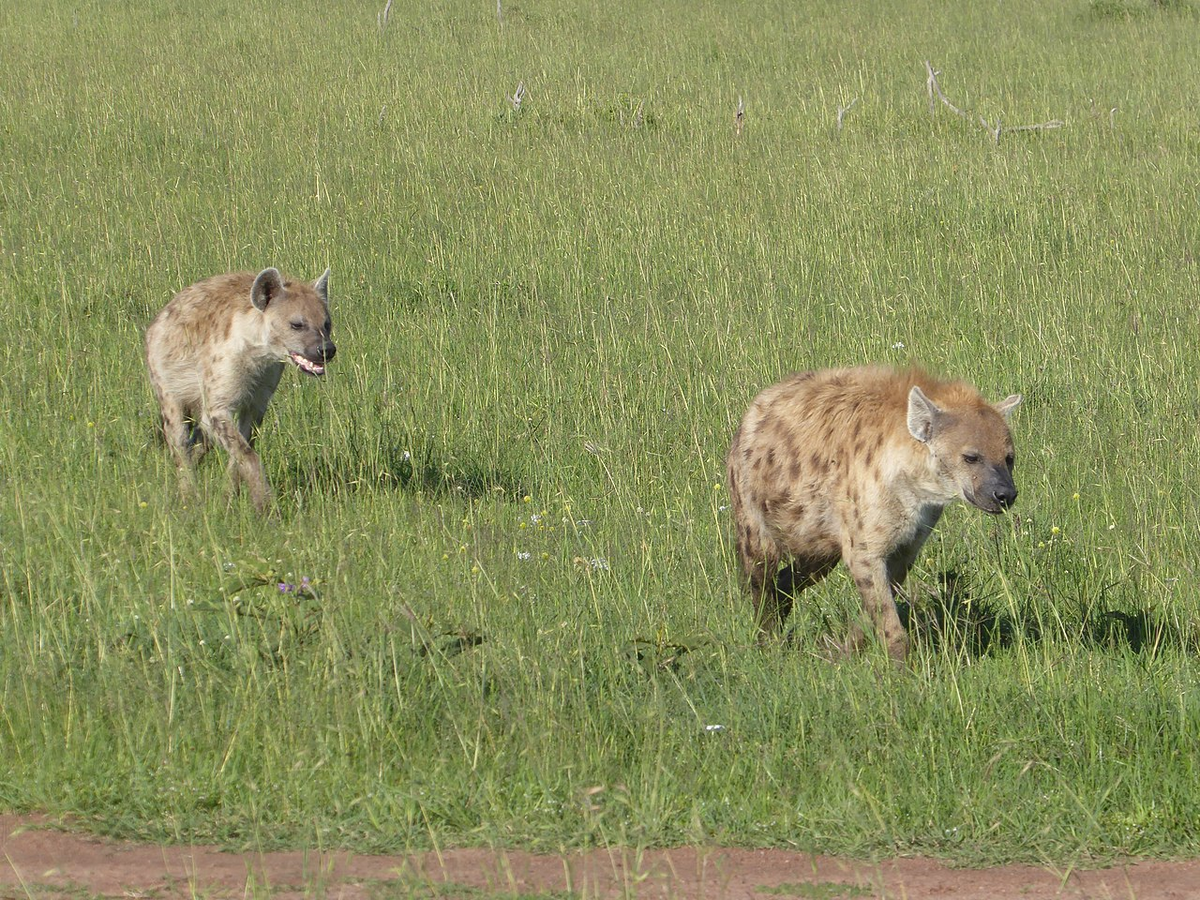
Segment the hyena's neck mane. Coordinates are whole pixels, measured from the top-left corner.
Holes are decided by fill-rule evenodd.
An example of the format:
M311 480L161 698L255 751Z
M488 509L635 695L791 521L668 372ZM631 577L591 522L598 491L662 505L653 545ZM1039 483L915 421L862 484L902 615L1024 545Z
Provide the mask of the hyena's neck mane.
M904 373L905 377L897 381L896 402L907 410L909 392L913 386L918 386L938 407L960 410L977 409L989 406L977 389L962 381L948 381L939 379L918 368L913 368Z

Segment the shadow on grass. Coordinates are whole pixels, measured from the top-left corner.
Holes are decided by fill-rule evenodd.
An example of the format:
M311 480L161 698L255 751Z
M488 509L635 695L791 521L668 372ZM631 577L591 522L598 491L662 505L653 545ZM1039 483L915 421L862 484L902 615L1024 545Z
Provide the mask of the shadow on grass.
M293 459L277 477L278 490L284 492L340 494L362 490L397 491L434 497L456 496L471 499L495 494L515 501L529 492L518 474L510 468L476 459L462 459L446 456L427 439L422 446L410 452L399 443L375 448L368 454L357 454L352 447L324 450L319 456L305 460Z
M245 663L247 653L257 656L269 669L283 665L306 651L318 641L324 602L317 589L306 577L298 585L281 580L282 576L267 566L244 562L239 565L229 563L229 574L210 596L188 601L185 610L164 617L153 624L135 615L120 628L108 647L172 666L198 667L206 671L232 673Z
M974 596L967 579L954 569L939 574L936 584L909 585L917 594L914 601L899 600L897 606L901 619L916 643L935 651L943 650L978 657L1009 648L1019 642L1036 644L1049 637L1048 630L1035 614L1027 609L1011 611L995 601ZM1194 654L1200 653L1200 640L1197 635L1180 628L1148 610L1133 608L1103 608L1098 604L1089 609L1081 609L1077 616L1067 617L1066 633L1055 635L1091 648L1139 653L1173 650Z
M926 646L935 651L946 650L977 657L1012 647L1019 640L1034 644L1042 638L1041 627L1034 617L1001 611L995 603L973 597L967 579L954 569L939 574L935 584L909 584L909 592L916 600L898 600L897 607L901 620L916 644Z
M694 650L707 646L709 642L707 638L697 637L679 641L669 641L662 638L651 639L637 638L624 647L624 654L628 661L639 668L644 674L654 674L658 672L678 672L684 656Z
M1096 21L1128 21L1158 14L1175 14L1194 15L1197 11L1191 0L1090 0L1084 17Z

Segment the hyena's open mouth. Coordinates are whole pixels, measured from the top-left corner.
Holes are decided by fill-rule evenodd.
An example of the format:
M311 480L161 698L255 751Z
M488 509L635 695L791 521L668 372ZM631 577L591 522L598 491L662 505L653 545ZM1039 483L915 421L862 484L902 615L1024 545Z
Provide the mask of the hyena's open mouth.
M315 362L300 354L292 351L289 355L291 360L298 368L307 373L314 376L322 376L325 372L325 367L323 363Z

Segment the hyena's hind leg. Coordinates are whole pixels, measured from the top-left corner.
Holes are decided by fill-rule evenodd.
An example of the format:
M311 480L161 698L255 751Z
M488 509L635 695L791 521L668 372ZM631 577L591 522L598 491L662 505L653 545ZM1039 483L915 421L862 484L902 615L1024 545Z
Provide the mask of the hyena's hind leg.
M797 557L778 571L775 580L775 591L782 622L786 620L801 592L823 580L837 564L838 558L819 558Z
M210 439L199 424L199 418L188 415L188 443L190 459L193 466L201 460L211 447L212 443Z
M743 579L754 604L760 642L780 636L792 605L791 577L781 578L780 566L782 561L782 554L776 543L752 524L740 523L737 537L737 553L742 569Z
M180 488L185 497L194 494L195 486L193 469L195 462L203 455L205 444L202 439L197 439L198 430L186 406L173 398L160 394L158 398L161 416L161 425L163 437L169 448L176 465L180 481Z

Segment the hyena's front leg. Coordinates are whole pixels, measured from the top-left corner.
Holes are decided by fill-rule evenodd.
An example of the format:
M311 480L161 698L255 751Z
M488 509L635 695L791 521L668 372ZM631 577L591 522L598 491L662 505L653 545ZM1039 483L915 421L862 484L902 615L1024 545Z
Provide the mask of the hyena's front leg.
M223 447L230 457L229 470L231 481L231 494L235 494L243 481L247 484L255 509L261 513L267 508L270 498L270 492L261 460L241 431L229 411L206 413L204 425L206 431Z
M860 593L864 607L872 619L878 637L887 649L889 656L897 662L903 662L907 656L909 641L907 633L900 620L896 606L893 584L886 562L882 557L864 552L851 553L844 556L850 572ZM847 649L857 649L865 639L860 628L855 627L851 631Z
M925 510L915 534L907 543L896 547L886 559L886 573L892 599L891 608L895 611L895 599L899 597L907 576L922 548L940 517L942 511L939 507ZM905 632L905 646L908 646L908 636Z

